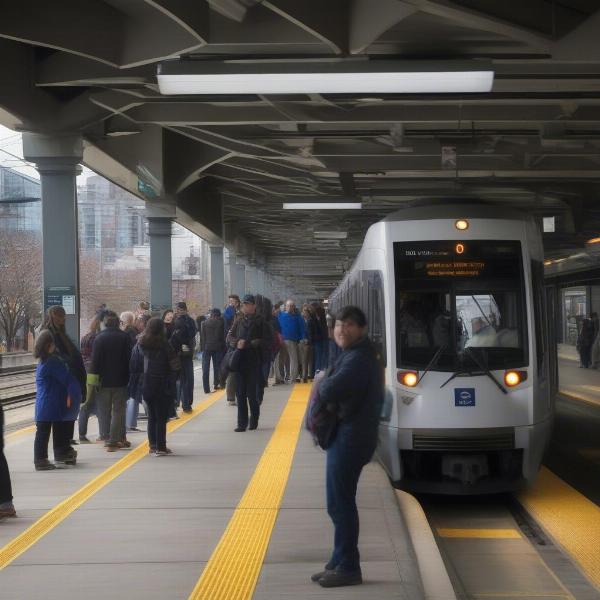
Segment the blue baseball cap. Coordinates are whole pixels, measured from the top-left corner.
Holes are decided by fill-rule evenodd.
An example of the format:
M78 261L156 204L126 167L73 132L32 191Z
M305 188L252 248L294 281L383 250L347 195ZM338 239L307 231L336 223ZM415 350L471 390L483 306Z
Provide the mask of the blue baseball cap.
M256 304L255 296L251 294L245 294L243 298L242 303L252 304Z

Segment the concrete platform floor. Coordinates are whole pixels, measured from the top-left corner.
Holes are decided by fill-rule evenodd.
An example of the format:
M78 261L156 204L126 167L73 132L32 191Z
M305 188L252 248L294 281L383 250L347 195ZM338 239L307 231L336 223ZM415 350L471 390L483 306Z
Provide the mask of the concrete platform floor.
M235 434L236 408L227 405L224 397L167 437L174 454L168 457L145 456L96 493L0 572L0 600L54 600L80 597L90 600L122 599L166 600L188 598L220 539L271 436L292 388L284 386L267 390L258 431ZM364 586L326 590L309 580L310 575L323 567L331 552L332 528L325 509L324 472L324 453L313 446L308 432L301 431L287 487L253 596L257 600L280 600L284 598L331 598L410 599L422 597L420 578L407 532L393 491L380 467L373 462L366 468L359 486L358 501L361 519L361 546ZM108 453L99 445L79 445L78 466L47 472L35 472L32 460L33 433L8 436L6 452L11 471L18 518L0 521L0 550L31 526L37 519L123 457L126 452ZM128 435L134 446L146 440L143 432ZM206 396L197 393L196 404ZM93 437L95 421L89 421Z

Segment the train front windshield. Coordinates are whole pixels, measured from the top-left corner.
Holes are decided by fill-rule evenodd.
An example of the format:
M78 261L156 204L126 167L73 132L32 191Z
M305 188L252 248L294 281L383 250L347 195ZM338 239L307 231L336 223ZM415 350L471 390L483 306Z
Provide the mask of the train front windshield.
M491 370L527 366L527 329L521 244L517 241L471 240L467 241L394 242L394 254L396 293L396 320L397 364L399 368L429 369L441 371L475 371L484 366Z

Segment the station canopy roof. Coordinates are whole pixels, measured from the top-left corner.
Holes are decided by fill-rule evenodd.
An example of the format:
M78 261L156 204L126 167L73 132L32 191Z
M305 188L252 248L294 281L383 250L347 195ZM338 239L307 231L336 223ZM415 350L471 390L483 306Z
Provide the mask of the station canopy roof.
M424 197L474 197L518 207L546 220L545 244L548 267L596 258L586 241L600 236L600 8L596 0L200 0L72 0L61 2L26 0L4 4L0 21L0 54L3 58L0 91L0 123L17 129L53 135L81 133L85 141L84 162L94 170L146 199L150 210L169 215L215 244L223 242L239 259L264 268L307 296L327 296L353 260L368 226L406 203ZM283 210L283 203L361 203L362 209ZM490 92L472 78L492 71L493 81Z

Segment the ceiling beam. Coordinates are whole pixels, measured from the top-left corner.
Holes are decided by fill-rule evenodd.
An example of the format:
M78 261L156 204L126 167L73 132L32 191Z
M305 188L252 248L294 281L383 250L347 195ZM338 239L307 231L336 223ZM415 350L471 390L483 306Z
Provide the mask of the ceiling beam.
M471 29L477 29L513 39L550 54L552 50L553 42L550 38L532 30L514 24L483 12L459 6L449 0L401 0L405 5L417 8L421 12L453 21Z

